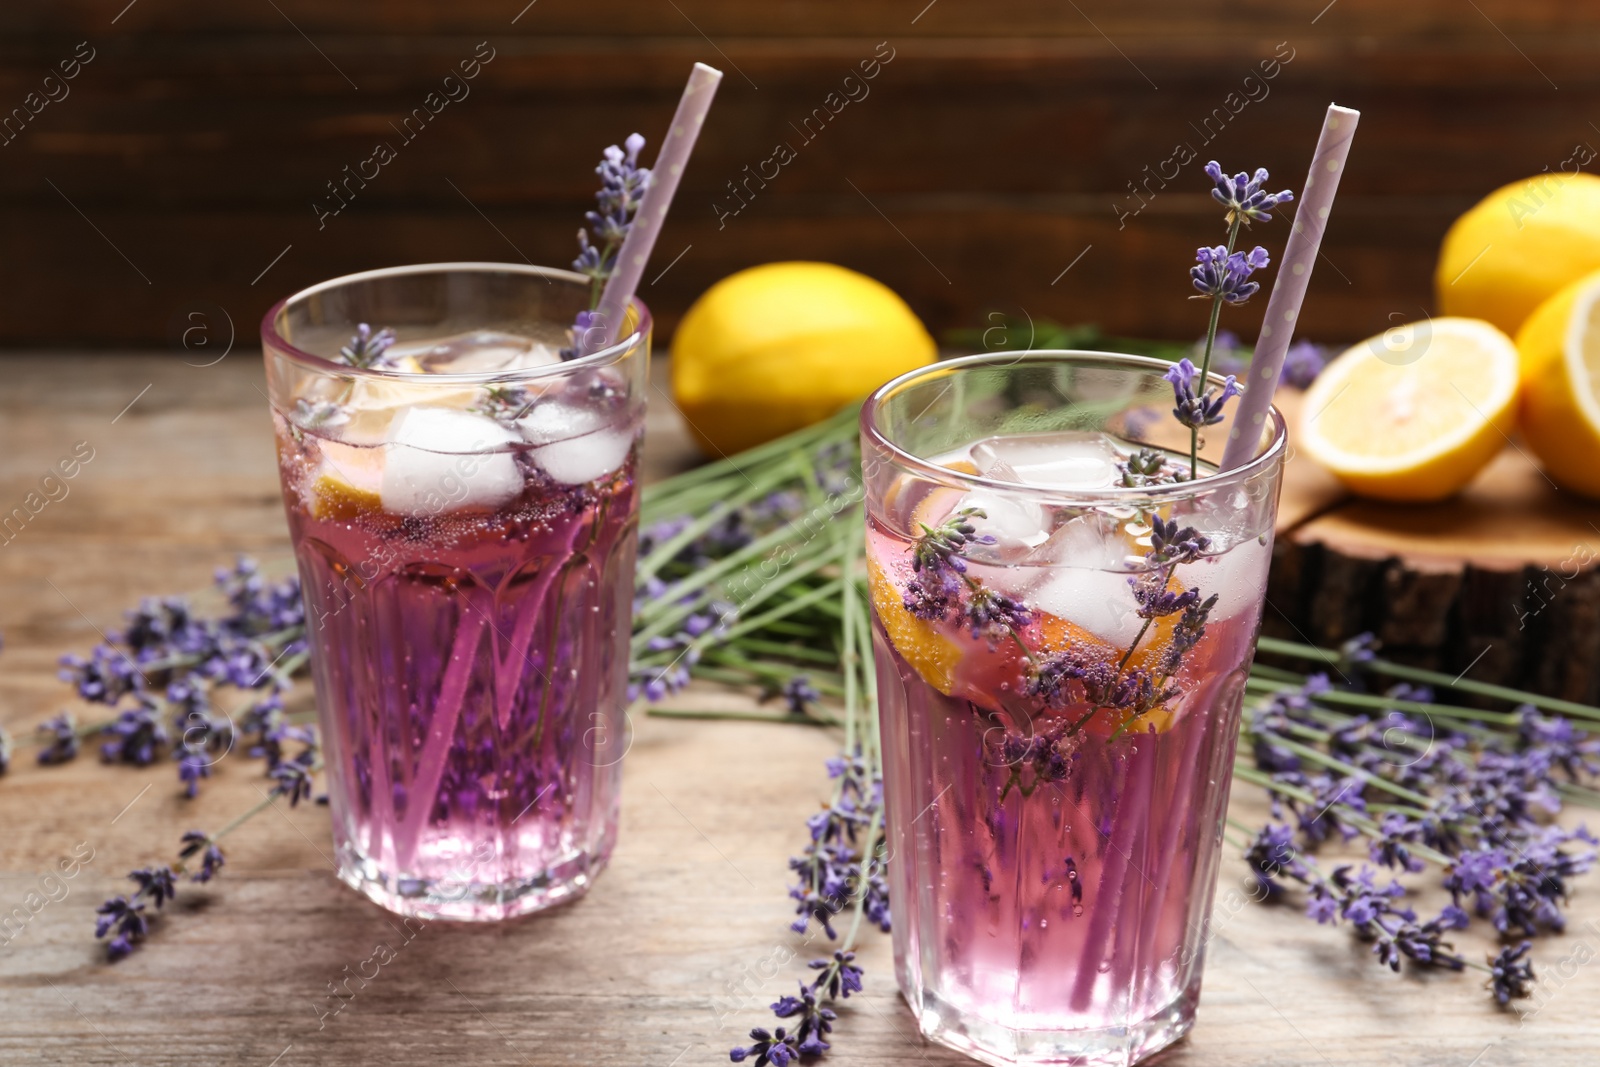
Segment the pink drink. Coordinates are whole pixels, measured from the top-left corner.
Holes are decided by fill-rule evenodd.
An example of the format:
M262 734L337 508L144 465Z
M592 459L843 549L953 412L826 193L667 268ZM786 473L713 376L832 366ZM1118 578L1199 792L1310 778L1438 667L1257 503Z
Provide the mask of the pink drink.
M405 377L322 376L297 382L296 403L274 403L274 416L285 501L306 600L340 876L391 910L460 919L500 919L551 905L585 890L608 858L616 837L638 496L637 467L643 408L634 370L641 357L561 363L550 346L504 332L478 331L441 339L405 338L386 362ZM468 380L462 369L488 367L512 382ZM323 421L318 403L337 403L338 414Z
M1276 494L1276 462L1258 485L1234 485L1219 498L1205 480L1117 494L1120 467L1135 448L1100 432L992 435L977 416L968 445L949 450L949 433L917 460L923 422L898 420L890 406L925 408L934 394L890 385L867 410L868 535L898 979L926 1035L990 1063L1130 1064L1173 1042L1193 1024L1242 695L1260 617ZM960 549L950 609L929 608L930 567L912 565L920 543L971 507L971 536ZM1211 531L1204 549L1163 562L1152 520L1164 517ZM1199 625L1186 631L1183 610L1144 617L1129 580L1163 591L1195 613L1215 594ZM1024 612L973 637L969 604L992 593L1006 596ZM1057 685L1043 683L1053 664L1071 666ZM1133 699L1132 681L1151 678L1152 694Z

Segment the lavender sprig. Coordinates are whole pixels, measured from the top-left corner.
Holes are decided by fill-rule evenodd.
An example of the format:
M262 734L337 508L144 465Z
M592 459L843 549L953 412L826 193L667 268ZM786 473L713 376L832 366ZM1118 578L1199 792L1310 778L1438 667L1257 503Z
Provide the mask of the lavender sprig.
M622 146L613 145L605 149L595 172L600 178L600 188L596 195L597 207L584 215L589 228L577 230L579 254L573 262L573 269L591 279L589 307L578 313L574 324L572 345L559 353L563 359L574 359L582 352L584 336L596 325L595 316L606 282L615 273L617 256L632 226L640 203L651 182L652 170L638 166L638 157L647 142L642 135L635 133L627 137Z
M107 960L116 962L127 957L149 934L151 920L146 907L152 903L159 912L167 901L175 899L180 882L185 875L193 883L209 883L224 866L225 856L218 844L222 839L283 796L288 796L292 806L298 786L280 778L259 802L214 834L193 830L185 832L180 839L179 857L176 863L132 870L127 877L138 887L131 895L116 895L97 907L96 940L112 935L107 944ZM300 766L307 776L321 767L320 757L313 749Z
M358 369L377 369L392 365L392 358L387 353L397 338L394 331L387 328L374 331L368 323L360 323L351 339L338 352L338 361Z
M218 693L224 689L280 695L307 660L304 607L297 578L268 583L252 560L241 558L233 568L219 571L215 583L230 607L216 618L200 617L181 598L149 599L128 615L126 628L84 656L64 655L60 675L86 701L107 706L113 717L81 728L65 713L40 727L50 743L40 752L40 763L57 765L76 756L78 738L100 735L102 760L144 767L168 755L177 762L179 780L188 796L194 796L212 766L236 741L235 723L214 706Z
M1228 176L1216 161L1210 161L1204 170L1213 183L1212 197L1225 208L1226 245L1200 247L1196 253L1197 264L1190 269L1191 283L1201 297L1212 302L1198 376L1199 392L1195 388L1195 371L1186 359L1187 372L1168 379L1173 382L1178 420L1190 429L1190 477L1198 477L1199 429L1220 421L1226 401L1240 392L1231 376L1222 391L1214 397L1208 385L1222 306L1244 304L1260 287L1249 277L1269 265L1268 251L1258 246L1246 254L1234 250L1241 229L1253 222L1271 221L1273 209L1294 199L1290 190L1270 194L1261 188L1270 177L1265 169Z
M1570 830L1548 822L1562 807L1556 777L1566 779L1565 789L1583 792L1600 768L1600 741L1573 729L1571 723L1526 705L1510 716L1514 729L1497 733L1479 725L1486 713L1432 703L1432 691L1402 682L1377 699L1358 694L1356 704L1340 703L1351 695L1317 674L1298 688L1273 687L1252 709L1244 731L1255 765L1236 767L1236 774L1268 788L1276 818L1292 814L1296 827L1274 822L1256 834L1245 855L1270 898L1283 898L1286 878L1308 887L1307 914L1321 922L1348 921L1392 970L1406 958L1425 965L1490 972L1489 987L1501 1005L1531 989L1532 968L1523 962L1527 941L1492 958L1488 968L1463 959L1442 938L1446 931L1468 928L1474 916L1486 919L1500 937L1530 938L1564 928L1568 885L1595 864L1597 840L1581 826ZM1371 863L1412 876L1434 865L1452 901L1435 919L1422 923L1399 901L1411 891L1398 881L1378 890L1369 871L1352 877L1344 866L1324 880L1296 850L1364 838ZM1345 658L1377 663L1371 640L1353 642ZM1432 707L1428 716L1405 709Z

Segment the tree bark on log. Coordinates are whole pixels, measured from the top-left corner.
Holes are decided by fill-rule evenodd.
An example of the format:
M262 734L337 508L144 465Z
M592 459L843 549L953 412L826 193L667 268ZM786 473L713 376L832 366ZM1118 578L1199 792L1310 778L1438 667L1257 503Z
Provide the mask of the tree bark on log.
M1457 497L1435 504L1403 504L1364 500L1349 495L1307 458L1290 454L1262 631L1268 635L1331 647L1366 631L1379 637L1386 657L1402 662L1588 703L1600 701L1600 505L1554 486L1521 449L1512 445ZM1278 399L1294 427L1300 397L1291 393Z

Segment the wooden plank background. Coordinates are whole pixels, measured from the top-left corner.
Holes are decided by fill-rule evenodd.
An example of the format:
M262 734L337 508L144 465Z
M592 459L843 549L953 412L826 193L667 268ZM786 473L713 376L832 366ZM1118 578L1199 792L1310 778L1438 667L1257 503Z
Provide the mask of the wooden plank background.
M1199 166L1214 154L1232 169L1264 164L1289 186L1302 181L1322 107L1331 99L1364 109L1364 120L1302 325L1310 337L1353 340L1430 308L1432 260L1449 221L1492 187L1570 161L1580 146L1600 146L1600 5L1570 0L1155 0L1137 5L1105 0L583 0L15 0L0 8L0 117L25 109L0 141L0 344L168 345L195 324L252 341L259 316L276 297L334 274L403 262L477 258L567 262L599 149L636 129L659 138L692 61L708 60L728 75L656 255L657 270L683 258L644 289L667 332L692 298L726 272L776 258L824 258L864 270L898 288L935 329L976 324L993 308L1149 336L1194 337L1203 326L1183 273L1194 246L1217 235ZM408 144L392 128L485 41L495 58ZM398 155L321 229L312 203L384 140ZM894 58L810 141L795 129L881 47ZM718 221L729 188L786 141L797 156L736 216ZM1131 188L1186 141L1199 157L1133 217ZM83 43L90 59L70 82L44 82ZM1245 82L1276 56L1276 78ZM1248 332L1259 306L1233 318ZM1281 248L1282 227L1261 240Z

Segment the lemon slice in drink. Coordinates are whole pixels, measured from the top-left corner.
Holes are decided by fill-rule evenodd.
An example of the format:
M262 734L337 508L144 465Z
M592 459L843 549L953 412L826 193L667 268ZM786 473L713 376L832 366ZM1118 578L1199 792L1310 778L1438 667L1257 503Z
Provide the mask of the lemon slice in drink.
M900 592L881 566L869 556L867 562L870 594L879 619L891 643L905 661L926 681L944 695L952 695L954 672L961 656L961 650L952 640L935 629L932 624L912 614L905 606Z
M1403 501L1437 501L1463 488L1504 446L1515 425L1519 374L1517 349L1506 335L1486 321L1461 318L1439 318L1395 328L1349 349L1330 363L1306 394L1298 440L1305 450L1353 491L1371 497Z
M381 492L384 456L381 448L350 445L321 440L318 445L322 458L321 468L310 483L308 510L312 518L323 521L349 521L361 515L382 511Z
M1548 473L1559 484L1589 496L1600 498L1600 270L1584 277L1554 295L1533 313L1516 336L1522 362L1523 392L1521 412L1524 437Z

